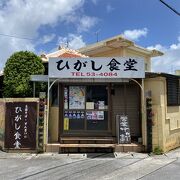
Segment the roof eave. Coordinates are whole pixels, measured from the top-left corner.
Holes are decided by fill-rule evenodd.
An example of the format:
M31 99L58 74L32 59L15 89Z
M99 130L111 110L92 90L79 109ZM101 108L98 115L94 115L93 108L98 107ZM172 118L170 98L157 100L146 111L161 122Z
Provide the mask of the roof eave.
M128 47L126 48L131 49L142 53L151 57L162 56L163 54L163 53L157 50L153 49L154 50L149 50L147 49L136 45L134 42L124 38L124 37L120 35L115 37L114 37L106 40L95 43L79 49L80 52L83 53L87 53L87 54L92 52L98 49L106 47L113 48L113 43L118 43L118 47L115 48L122 47Z

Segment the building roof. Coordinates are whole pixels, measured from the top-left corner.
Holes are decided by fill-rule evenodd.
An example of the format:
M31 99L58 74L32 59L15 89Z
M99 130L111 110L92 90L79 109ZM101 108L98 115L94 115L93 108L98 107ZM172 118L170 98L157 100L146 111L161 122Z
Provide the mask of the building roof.
M146 55L149 55L150 57L154 57L163 55L163 53L159 51L154 49L155 50L150 50L139 46L134 43L134 42L129 40L125 38L121 35L119 35L108 39L95 43L79 49L80 52L86 54L90 56L92 54L96 51L97 52L102 52L107 50L107 51L112 49L113 48L126 47L128 49L134 50L138 52L140 52Z
M54 53L47 54L43 54L42 53L41 58L43 62L48 62L49 58L53 58L53 57L55 58L60 57L69 58L73 58L80 57L85 58L89 56L87 56L82 54L75 50L69 49L70 48L59 47L58 51L52 52Z
M159 72L145 72L145 77L147 78L151 78L162 77L171 78L169 77L174 78L172 77L180 79L180 76L178 75L171 74Z

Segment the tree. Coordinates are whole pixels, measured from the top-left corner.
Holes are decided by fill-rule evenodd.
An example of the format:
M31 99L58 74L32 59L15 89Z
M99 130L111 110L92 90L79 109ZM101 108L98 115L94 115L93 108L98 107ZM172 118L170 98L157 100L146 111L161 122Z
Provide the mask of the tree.
M21 51L13 54L7 61L4 70L4 80L3 82L4 86L3 93L4 97L32 97L32 82L30 82L30 75L41 74L43 74L45 70L41 60L38 56L31 52L27 51Z

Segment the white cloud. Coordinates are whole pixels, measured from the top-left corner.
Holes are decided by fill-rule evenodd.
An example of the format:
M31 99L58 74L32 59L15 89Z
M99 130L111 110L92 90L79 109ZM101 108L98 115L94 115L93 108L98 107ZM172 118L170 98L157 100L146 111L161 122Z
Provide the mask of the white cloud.
M106 6L106 10L108 14L109 13L113 11L115 9L109 4Z
M84 41L83 40L82 36L81 35L69 34L68 37L59 37L58 40L58 44L65 47L68 45L68 48L74 49L78 49L86 45Z
M146 28L142 28L144 29L138 29L130 30L126 30L123 32L123 36L128 39L138 41L140 37L146 37L147 33L148 33L148 29Z
M159 72L174 73L175 70L180 70L180 42L176 43L178 44L173 44L168 47L166 47L162 45L158 44L154 46L148 47L148 49L156 49L163 52L164 54L163 56L152 58L152 70L155 72Z
M76 10L83 6L84 0L50 0L52 1L46 0L6 0L1 3L0 14L0 34L7 34L19 36L24 37L28 37L33 39L38 37L38 31L40 27L44 25L51 26L55 25L60 22L65 22L70 16L75 14ZM0 52L1 56L0 65L1 70L6 60L13 52L21 50L35 50L35 46L33 42L25 40L15 39L0 36Z
M53 40L55 40L53 39L57 36L54 34L50 34L48 35L44 35L42 39L42 42L45 44L51 42Z
M78 26L78 32L87 31L92 27L98 22L98 19L94 17L84 16L81 18L80 18Z
M180 43L180 37L179 35L178 40Z

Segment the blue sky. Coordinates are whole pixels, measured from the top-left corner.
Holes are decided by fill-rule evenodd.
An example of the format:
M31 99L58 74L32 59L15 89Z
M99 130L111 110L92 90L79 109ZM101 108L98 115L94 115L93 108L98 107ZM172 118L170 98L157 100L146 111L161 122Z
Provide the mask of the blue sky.
M157 0L37 0L0 0L0 34L11 35L17 37L28 38L24 39L14 38L0 35L0 53L1 57L0 62L0 70L2 69L7 59L13 52L23 50L30 50L39 55L44 52L47 53L57 50L57 45L65 45L68 40L69 46L71 48L77 49L86 45L96 42L96 36L95 32L98 32L99 41L110 37L121 34L127 38L134 41L139 45L151 49L155 48L165 53L164 56L153 59L153 71L160 71L172 73L177 69L180 69L180 16L177 15ZM164 0L178 11L180 12L180 0Z

